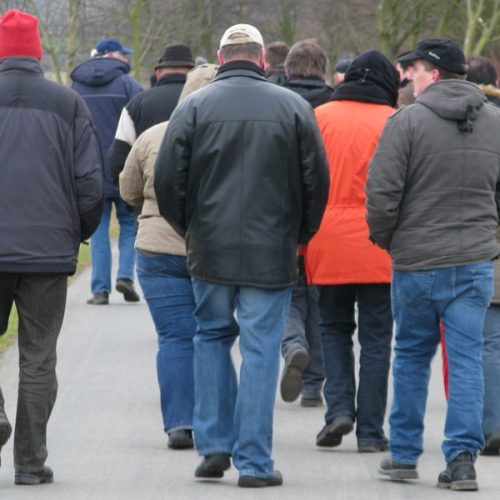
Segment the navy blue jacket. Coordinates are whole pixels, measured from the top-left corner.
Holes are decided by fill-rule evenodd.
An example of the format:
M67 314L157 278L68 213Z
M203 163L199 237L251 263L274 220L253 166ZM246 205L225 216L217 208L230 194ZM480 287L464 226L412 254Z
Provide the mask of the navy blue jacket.
M90 237L99 223L103 205L103 178L100 149L89 113L80 96L68 88L44 78L39 61L26 57L14 57L0 60L0 273L41 273L70 274L75 271L80 242Z
M72 88L78 92L84 99L88 107L97 130L104 162L104 172L105 176L104 193L106 198L119 198L118 188L113 182L111 177L108 158L108 151L113 141L120 116L122 110L131 98L142 90L139 84L128 75L130 67L127 63L117 59L99 57L85 62L76 67L71 74L73 82Z

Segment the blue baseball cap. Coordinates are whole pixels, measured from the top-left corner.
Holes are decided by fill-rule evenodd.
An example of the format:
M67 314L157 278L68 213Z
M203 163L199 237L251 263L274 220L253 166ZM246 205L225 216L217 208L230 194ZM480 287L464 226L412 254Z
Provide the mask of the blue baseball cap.
M125 55L131 55L134 51L130 48L123 47L121 43L115 38L102 38L96 45L96 51L100 54L105 54L109 52L119 52Z

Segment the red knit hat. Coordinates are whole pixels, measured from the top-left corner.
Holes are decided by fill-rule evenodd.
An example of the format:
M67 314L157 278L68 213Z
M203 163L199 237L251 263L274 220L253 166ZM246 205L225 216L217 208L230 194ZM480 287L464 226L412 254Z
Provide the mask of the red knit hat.
M38 27L38 20L35 16L19 10L13 9L5 12L0 19L0 59L3 58L21 56L33 57L41 60L43 52Z

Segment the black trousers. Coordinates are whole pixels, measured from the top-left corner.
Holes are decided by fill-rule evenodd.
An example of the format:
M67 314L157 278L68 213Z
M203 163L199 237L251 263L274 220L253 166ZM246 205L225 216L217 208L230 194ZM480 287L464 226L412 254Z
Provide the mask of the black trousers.
M67 274L0 273L0 325L7 323L12 301L16 304L19 320L18 342L19 348L19 384L14 441L14 461L16 469L22 469L26 471L41 471L47 457L46 437L47 425L57 395L56 360L56 346L65 311L67 290Z

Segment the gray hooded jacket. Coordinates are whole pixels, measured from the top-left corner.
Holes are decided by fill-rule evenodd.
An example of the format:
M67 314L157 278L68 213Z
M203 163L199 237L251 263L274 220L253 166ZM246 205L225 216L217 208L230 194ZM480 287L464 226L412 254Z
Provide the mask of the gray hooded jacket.
M485 98L476 85L466 81L456 80L444 80L429 86L421 95L415 104L404 108L389 118L369 168L367 187L367 218L371 239L391 253L394 268L401 271L413 271L464 265L493 259L500 254L500 248L495 239L498 216L500 157L500 110L485 102Z

